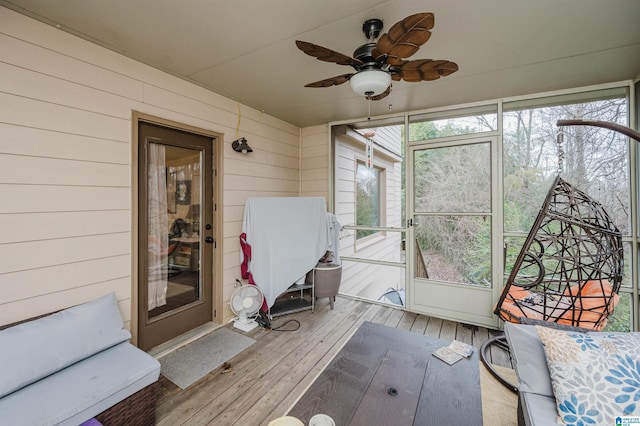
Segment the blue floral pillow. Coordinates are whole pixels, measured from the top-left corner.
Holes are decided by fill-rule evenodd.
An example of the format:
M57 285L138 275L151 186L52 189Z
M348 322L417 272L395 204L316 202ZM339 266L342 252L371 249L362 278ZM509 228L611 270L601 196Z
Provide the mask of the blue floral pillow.
M537 326L537 332L544 346L560 421L565 424L588 425L615 424L614 419L619 416L640 416L640 333L612 333L600 332L584 333L563 331L550 328Z

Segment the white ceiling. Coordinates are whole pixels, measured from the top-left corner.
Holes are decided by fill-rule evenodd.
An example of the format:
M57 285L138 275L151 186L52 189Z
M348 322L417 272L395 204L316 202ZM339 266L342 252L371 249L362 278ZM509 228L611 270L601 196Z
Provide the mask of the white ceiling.
M371 105L371 116L490 99L631 79L640 77L640 0L312 0L0 0L0 4L65 30L301 127L368 116L367 101L353 93L348 84L327 88L305 88L304 84L351 72L353 68L319 61L302 53L294 44L299 39L320 45L350 56L357 47L366 42L362 29L363 21L372 18L383 19L386 31L394 23L411 14L425 11L435 13L435 23L431 38L411 59L446 59L459 64L459 72L435 81L415 83L394 82L391 95Z

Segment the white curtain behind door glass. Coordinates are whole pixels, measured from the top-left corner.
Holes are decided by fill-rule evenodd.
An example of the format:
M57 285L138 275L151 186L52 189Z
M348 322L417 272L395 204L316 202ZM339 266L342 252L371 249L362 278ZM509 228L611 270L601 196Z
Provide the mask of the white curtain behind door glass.
M149 143L148 160L148 270L148 309L150 310L166 304L168 265L168 226L165 146L154 143Z

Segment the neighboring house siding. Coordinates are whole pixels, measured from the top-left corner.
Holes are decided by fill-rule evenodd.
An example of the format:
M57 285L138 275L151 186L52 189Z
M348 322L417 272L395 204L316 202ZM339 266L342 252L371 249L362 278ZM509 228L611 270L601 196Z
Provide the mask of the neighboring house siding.
M238 103L140 63L7 9L0 7L0 325L86 301L115 290L126 322L130 322L132 293L131 278L131 192L132 110L224 134L223 192L224 241L217 247L223 251L223 292L225 301L230 297L235 278L239 276L239 243L245 199L250 196L300 196L300 129L242 104L239 136L246 137L254 152L246 156L231 150L238 121ZM225 319L231 315L225 302Z
M339 130L335 138L336 184L336 215L342 225L356 225L356 199L355 182L357 161L365 161L365 138L349 130ZM401 217L401 186L402 182L401 165L400 132L379 128L375 141L392 152L385 152L377 148L374 154L374 165L384 171L381 226L402 228ZM404 286L404 269L380 266L364 263L347 262L343 270L341 287L340 291L346 294L377 300L388 287ZM351 230L348 237L343 237L340 242L340 252L342 256L398 262L402 261L400 248L403 234L395 232L383 232L368 241L356 241L356 231Z

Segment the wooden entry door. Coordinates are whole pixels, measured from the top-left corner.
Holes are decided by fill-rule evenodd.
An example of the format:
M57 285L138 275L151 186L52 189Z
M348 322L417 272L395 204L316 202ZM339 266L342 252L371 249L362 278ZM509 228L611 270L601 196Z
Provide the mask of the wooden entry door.
M213 265L214 233L213 208L214 204L213 183L213 138L141 121L138 127L138 292L138 346L145 351L213 320Z

